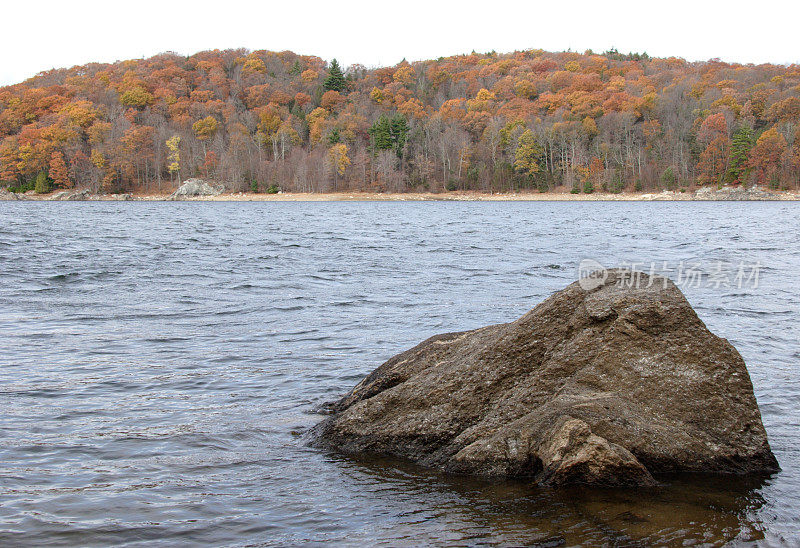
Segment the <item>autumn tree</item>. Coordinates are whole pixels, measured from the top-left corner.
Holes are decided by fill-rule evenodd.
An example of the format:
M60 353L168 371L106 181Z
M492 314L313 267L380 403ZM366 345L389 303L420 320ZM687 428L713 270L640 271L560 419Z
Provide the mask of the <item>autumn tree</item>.
M180 144L181 140L180 136L175 135L167 140L165 144L169 152L167 158L167 169L170 174L173 181L175 176L179 176L180 170Z
M348 148L346 144L340 143L332 146L329 150L327 155L327 159L334 177L334 190L336 190L337 178L343 176L347 168L352 163L348 155Z
M786 140L782 134L778 132L776 128L772 127L760 136L750 153L749 160L749 165L755 172L757 182L763 184L769 183L772 186L777 188L778 178L782 158L787 149L787 144Z
M72 183L69 178L67 166L62 153L59 151L53 151L50 162L49 171L49 177L53 180L53 185L57 188L72 188Z
M320 106L325 109L332 112L336 110L343 102L343 98L339 92L333 90L329 90L324 93L321 98L320 102Z
M541 171L540 160L543 153L543 148L539 145L535 136L530 130L526 130L519 138L516 150L514 156L515 157L514 166L517 171L525 175L528 179L532 181L535 175Z
M727 122L723 114L719 113L708 116L703 122L698 133L698 140L706 146L700 156L698 167L699 175L698 180L702 183L721 183L728 163L729 146L728 129Z
M209 116L197 121L193 124L192 128L197 138L202 144L204 158L207 153L206 143L213 138L218 130L218 121L212 116Z
M136 86L122 93L120 100L122 105L139 108L143 108L149 105L153 102L154 98L147 90L140 86Z
M213 151L208 151L205 155L205 160L202 166L203 171L206 178L214 178L215 174L218 164L218 159L217 154Z
M17 182L19 176L18 165L18 150L14 139L8 138L0 144L0 184L12 185Z
M393 76L394 81L398 82L405 86L410 86L414 83L415 77L415 71L410 65L406 64L396 70Z
M192 124L192 129L199 140L204 142L213 138L218 129L218 123L216 119L210 115Z

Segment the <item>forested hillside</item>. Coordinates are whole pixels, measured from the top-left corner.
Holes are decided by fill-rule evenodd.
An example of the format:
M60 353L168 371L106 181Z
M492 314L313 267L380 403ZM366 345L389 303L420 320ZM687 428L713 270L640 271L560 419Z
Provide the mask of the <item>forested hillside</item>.
M344 69L318 58L286 52L229 50L203 52L189 57L166 53L147 59L88 65L45 72L17 85L0 88L0 185L16 190L85 187L99 192L171 190L180 180L193 176L224 182L230 190L321 192L343 190L408 191L564 189L576 192L673 189L704 184L761 184L776 189L796 189L800 183L800 66L740 65L714 61L691 63L678 58L658 59L639 54L524 51L507 54L472 54L370 69L357 65Z

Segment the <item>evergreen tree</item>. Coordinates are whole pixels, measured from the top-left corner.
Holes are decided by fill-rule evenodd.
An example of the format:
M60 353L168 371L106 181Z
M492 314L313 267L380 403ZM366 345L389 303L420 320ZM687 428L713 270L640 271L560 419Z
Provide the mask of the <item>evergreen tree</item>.
M672 166L668 166L661 176L661 180L665 188L670 191L675 190L676 186L677 178L673 169Z
M391 123L389 119L386 115L382 114L373 124L369 129L369 133L372 139L372 147L374 151L387 150L392 148Z
M334 127L328 135L328 141L329 145L334 145L340 143L341 139L341 136L339 128Z
M746 177L750 170L748 166L748 161L749 153L755 142L753 129L746 125L742 125L734 134L731 142L729 163L724 180L729 183L742 182L744 185Z
M294 75L295 76L299 75L303 72L303 68L299 61L300 60L295 60L293 65L291 69L290 70L290 74Z
M372 138L372 143L373 151L386 150L394 150L398 157L402 157L404 147L406 142L409 129L407 119L403 115L398 113L390 119L385 115L381 115L372 126L369 131Z
M333 59L330 66L329 73L323 84L324 89L327 91L331 90L341 92L345 91L347 87L347 81L337 60Z
M407 120L404 115L398 113L391 119L390 126L391 136L394 150L399 158L402 158L403 152L407 138L409 128Z
M51 191L51 184L50 180L45 172L41 171L36 175L34 182L34 191L38 194L43 194L47 193Z

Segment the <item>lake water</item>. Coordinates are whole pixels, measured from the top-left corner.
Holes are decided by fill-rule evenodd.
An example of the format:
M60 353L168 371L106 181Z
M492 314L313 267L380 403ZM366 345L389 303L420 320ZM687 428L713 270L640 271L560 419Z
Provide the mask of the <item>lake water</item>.
M292 203L0 203L0 545L322 545L598 545L723 543L730 540L775 545L800 543L800 397L798 309L800 203L524 203L520 202ZM433 334L513 320L577 277L578 263L587 258L608 266L635 262L680 270L681 261L706 275L683 289L709 328L738 347L748 365L770 441L783 470L769 479L670 478L665 486L649 490L541 489L519 482L492 482L449 476L393 461L351 459L305 447L303 432L320 419L314 407L340 396L386 359ZM760 276L741 287L712 284L717 261L734 269L742 263Z

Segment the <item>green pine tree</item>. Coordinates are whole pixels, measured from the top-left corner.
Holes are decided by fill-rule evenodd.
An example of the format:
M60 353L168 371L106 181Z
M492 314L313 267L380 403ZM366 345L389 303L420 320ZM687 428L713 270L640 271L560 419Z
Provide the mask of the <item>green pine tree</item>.
M734 134L731 142L730 153L730 161L725 176L725 181L728 183L740 182L744 184L750 170L747 166L748 157L749 153L755 142L754 133L752 129L747 125L742 125Z
M661 177L661 181L666 189L672 191L676 189L677 178L672 166L666 168Z
M386 115L382 114L373 124L369 129L369 133L372 138L372 146L375 151L386 150L391 149L393 144L392 139L392 132L391 121Z
M347 81L337 60L333 59L330 66L329 73L323 84L324 89L327 91L331 90L341 92L345 91L347 87Z
M398 113L390 119L384 113L375 121L369 130L372 140L372 147L374 152L382 150L394 150L398 157L402 157L404 147L406 143L409 129L408 122L404 115Z
M299 60L295 60L293 65L291 69L290 70L290 74L294 75L295 76L299 75L303 72L303 68Z
M395 151L398 157L402 157L404 147L406 142L409 129L408 122L404 115L397 113L391 120L390 125L392 144Z
M328 142L330 146L337 144L341 141L341 136L339 128L334 127L328 135Z
M47 193L51 191L51 187L50 180L45 172L41 171L36 175L34 183L34 189L37 194L43 194Z

